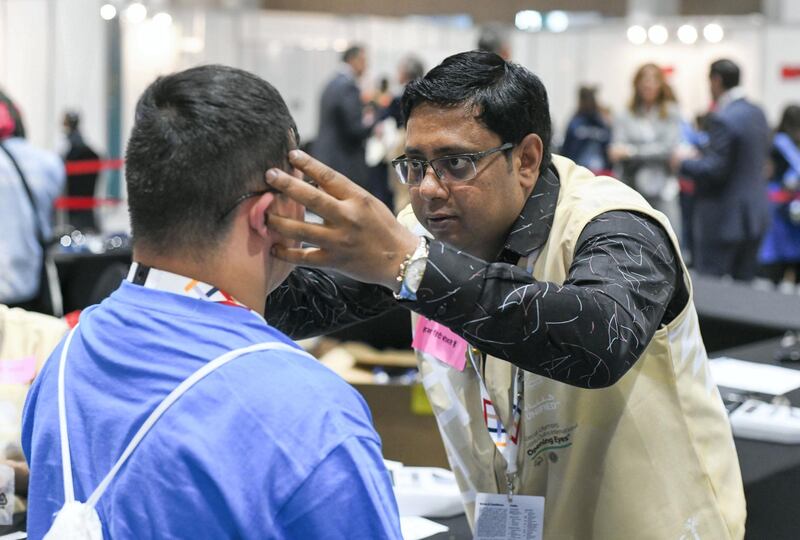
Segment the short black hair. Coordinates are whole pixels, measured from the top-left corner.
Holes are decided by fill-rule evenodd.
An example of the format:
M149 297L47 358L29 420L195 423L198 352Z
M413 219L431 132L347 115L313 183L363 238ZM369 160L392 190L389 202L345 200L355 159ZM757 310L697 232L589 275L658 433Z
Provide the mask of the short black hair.
M71 110L67 110L64 115L64 123L67 128L72 131L77 130L80 125L80 115L77 111Z
M364 51L364 47L360 44L356 44L349 47L343 52L342 57L342 61L347 63L356 57Z
M776 131L786 133L792 133L800 130L800 105L790 104L784 110L778 127ZM800 141L796 142L800 143Z
M546 89L538 77L524 67L504 60L496 54L482 51L469 51L450 56L423 77L408 84L402 98L403 113L407 121L414 108L423 103L429 103L442 107L473 106L478 110L476 118L480 123L500 137L503 143L510 142L518 145L527 134L535 133L542 139L544 152L540 170L545 170L550 164L551 159L550 148L552 129Z
M126 176L130 217L134 242L157 254L164 254L177 251L200 257L224 239L232 222L232 214L222 221L218 219L235 200L245 193L265 188L264 174L270 167L285 167L290 146L298 142L296 126L284 101L276 89L263 79L242 70L219 65L205 65L159 78L145 90L136 107L135 121L126 151Z
M710 69L710 76L716 75L720 77L722 84L725 89L729 89L738 86L740 82L740 69L737 64L730 60L726 59L721 59L712 63Z

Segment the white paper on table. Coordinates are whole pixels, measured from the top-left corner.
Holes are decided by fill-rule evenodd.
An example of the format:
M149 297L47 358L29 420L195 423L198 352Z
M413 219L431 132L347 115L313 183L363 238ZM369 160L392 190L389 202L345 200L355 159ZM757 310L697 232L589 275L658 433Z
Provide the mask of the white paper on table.
M14 532L9 534L0 536L0 540L19 540L26 539L28 535L24 532Z
M771 395L782 395L800 387L800 370L791 369L777 366L739 360L727 357L720 357L709 362L713 379L716 385L734 389Z
M447 526L437 523L422 517L412 516L402 516L400 519L401 532L404 540L420 540L450 530Z

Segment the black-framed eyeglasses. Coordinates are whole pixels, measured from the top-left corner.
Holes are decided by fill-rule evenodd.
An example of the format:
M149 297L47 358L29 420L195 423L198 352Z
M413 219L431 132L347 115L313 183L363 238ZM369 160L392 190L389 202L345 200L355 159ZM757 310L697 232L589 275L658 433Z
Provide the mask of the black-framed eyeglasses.
M392 161L394 167L402 183L411 186L418 186L426 174L428 165L432 167L438 179L456 182L468 181L476 177L478 172L477 162L483 158L498 152L503 152L516 146L511 142L480 152L455 154L444 156L430 160L411 158L404 155Z
M248 192L242 195L235 200L225 211L220 214L218 218L218 222L223 222L230 213L234 211L236 207L247 199L260 196L270 192L275 193L280 193L277 189L269 187L265 189L257 191Z

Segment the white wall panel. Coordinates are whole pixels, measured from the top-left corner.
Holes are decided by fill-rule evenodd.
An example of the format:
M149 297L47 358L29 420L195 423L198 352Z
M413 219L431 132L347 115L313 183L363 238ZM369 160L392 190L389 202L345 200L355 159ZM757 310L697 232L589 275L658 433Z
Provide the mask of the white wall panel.
M51 90L51 55L47 53L50 45L51 34L48 30L48 0L4 0L1 12L3 17L0 28L0 40L3 44L2 65L0 69L0 84L21 110L29 139L35 144L46 147L54 147L55 120L52 101L49 94Z
M769 119L774 123L779 122L783 109L790 104L800 105L800 78L784 79L781 74L782 68L793 66L800 69L800 25L794 26L775 26L767 28L765 36L765 51L763 63L764 103Z
M105 153L107 124L105 73L107 60L105 23L98 15L101 2L93 0L57 0L52 3L56 5L53 59L54 72L47 82L53 89L53 110L57 116L52 122L56 129L56 139L60 138L60 121L65 110L77 110L81 115L81 130L87 142L101 153Z
M371 64L364 81L369 86L382 75L395 79L397 63L410 52L420 57L429 69L450 54L474 47L477 30L445 26L423 18L341 17L323 14L258 11L185 10L174 12L172 28L157 27L151 20L138 25L124 24L123 129L126 134L131 125L136 98L157 75L204 63L224 63L248 69L266 78L281 91L297 121L304 140L315 136L319 93L337 66L342 47L357 40L367 45ZM512 32L513 59L538 73L548 88L554 125L560 133L575 108L577 88L582 82L600 86L600 100L618 112L630 98L632 74L640 64L650 61L674 67L671 81L687 118L706 109L709 103L707 76L709 62L724 55L742 64L745 87L753 98L764 104L773 123L787 102L800 100L800 81L783 81L779 69L786 64L800 64L800 24L764 26L746 17L725 24L727 34L721 44L682 45L673 39L665 46L633 46L627 42L623 21L557 34ZM99 16L100 0L0 0L0 84L19 102L24 112L31 139L42 146L55 148L60 136L59 119L65 108L78 108L83 114L85 135L102 150L105 145L106 113L105 105L106 23ZM202 47L190 49L192 39Z

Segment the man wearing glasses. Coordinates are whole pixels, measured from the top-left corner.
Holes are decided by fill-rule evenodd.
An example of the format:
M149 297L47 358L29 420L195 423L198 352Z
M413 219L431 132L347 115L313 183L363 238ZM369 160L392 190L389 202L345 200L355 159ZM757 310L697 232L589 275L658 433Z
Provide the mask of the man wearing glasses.
M411 309L421 373L471 520L476 507L500 493L527 505L526 495L544 497L544 538L742 538L746 510L738 463L724 406L710 376L691 294L691 284L670 224L636 193L612 178L595 176L570 161L549 153L551 130L546 91L534 74L491 53L469 52L453 56L407 87L402 101L408 128L405 154L394 161L399 177L408 185L412 204L396 220L374 199L340 175L298 151L289 155L292 164L319 182L318 191L279 171L269 171L266 181L325 218L323 225L270 217L270 226L288 238L307 241L315 247L294 248L275 246L276 257L301 265L267 300L267 319L296 338L370 317L398 304ZM345 275L331 275L309 267L333 268Z

